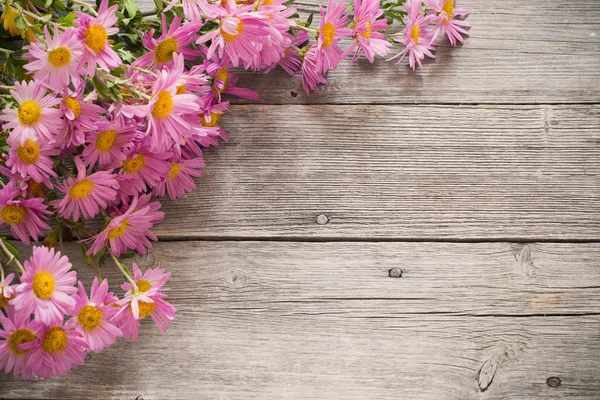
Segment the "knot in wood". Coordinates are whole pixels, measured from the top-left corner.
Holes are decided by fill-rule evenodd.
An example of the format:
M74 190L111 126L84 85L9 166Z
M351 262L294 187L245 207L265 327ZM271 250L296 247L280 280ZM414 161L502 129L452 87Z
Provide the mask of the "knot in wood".
M389 277L394 278L401 278L403 273L403 272L401 269L397 268L393 268L388 271L388 273Z
M326 215L322 214L321 214L317 216L316 219L317 224L322 225L328 224L327 223L331 220Z
M240 289L246 286L247 284L248 277L246 273L244 271L240 270L231 270L227 278L227 285L235 289Z
M547 379L547 385L553 388L559 387L561 385L561 381L560 378L556 377L551 377Z

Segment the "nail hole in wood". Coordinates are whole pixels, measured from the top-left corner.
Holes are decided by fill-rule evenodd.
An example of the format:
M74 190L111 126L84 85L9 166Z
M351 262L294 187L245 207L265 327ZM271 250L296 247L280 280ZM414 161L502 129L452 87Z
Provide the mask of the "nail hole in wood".
M293 91L291 91L291 96L295 98L296 96L297 98L298 93L297 93Z
M316 219L317 224L322 225L328 224L327 223L331 220L326 215L322 214L321 214L317 216Z
M403 273L403 272L401 269L397 268L393 268L389 270L389 277L394 278L401 278Z
M553 388L559 387L561 385L561 381L560 378L556 377L551 377L547 379L547 385Z

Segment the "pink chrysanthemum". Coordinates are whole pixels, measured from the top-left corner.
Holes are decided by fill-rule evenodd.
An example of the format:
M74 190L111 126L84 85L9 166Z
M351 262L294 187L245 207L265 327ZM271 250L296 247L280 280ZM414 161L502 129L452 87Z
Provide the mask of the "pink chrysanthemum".
M151 150L158 152L169 151L173 149L178 152L179 146L184 145L187 134L191 132L192 127L184 117L187 114L197 114L200 108L197 102L197 96L190 94L178 94L177 87L183 71L183 55L176 55L175 67L171 71L161 70L158 78L153 88L152 97L149 104L144 108L143 113L147 113L148 119L147 132L150 138Z
M302 68L302 63L299 57L299 46L305 43L309 40L308 32L300 30L296 32L296 36L286 33L290 38L291 42L291 46L285 49L283 56L277 63L275 63L265 70L265 74L269 73L276 65L280 65L291 77Z
M200 157L187 160L171 161L171 168L164 180L157 185L153 192L156 196L163 197L166 191L172 200L182 197L186 192L190 192L197 187L192 177L199 177L203 174L197 169L203 168L205 165L204 160Z
M50 176L56 177L58 175L53 171L54 164L50 157L58 155L59 151L46 143L31 139L27 139L24 143L14 142L8 141L11 146L6 164L8 167L12 167L12 173L19 174L23 178L31 177L35 182L42 183L51 188L53 187L50 180Z
M99 251L108 243L112 252L118 257L129 249L133 249L140 253L144 252L146 248L152 248L151 240L155 241L159 239L149 230L153 225L162 221L164 217L164 213L159 211L160 206L159 202L148 203L150 196L145 195L138 198L134 197L128 209L111 215L111 220L101 232L86 241L94 241L87 254L92 255Z
M343 53L337 43L345 36L351 36L354 32L350 29L346 28L348 16L345 15L346 9L346 5L344 1L335 2L335 0L328 0L327 9L326 11L320 6L321 22L317 44L317 68L324 73L332 69L336 69L343 56Z
M311 46L309 47L304 47L300 52L300 57L302 61L302 86L307 94L311 91L315 90L318 84L326 84L327 82L318 65L318 51L316 46Z
M35 73L35 80L45 81L49 88L60 91L72 81L77 86L80 81L80 76L77 69L82 53L82 45L77 36L77 30L73 28L69 28L59 34L58 25L54 25L54 34L51 38L46 26L44 30L45 41L37 41L23 48L28 52L23 56L31 61L23 67L31 73Z
M79 146L85 143L85 133L95 128L99 115L105 112L103 108L83 98L83 92L85 88L85 84L81 84L73 91L67 88L63 94L61 105L61 109L66 120L66 127L58 133L57 142L61 149L67 148L71 146Z
M97 125L97 131L89 135L86 141L90 144L83 150L82 155L85 164L91 168L97 163L101 169L114 168L120 166L122 161L126 159L124 151L126 147L130 146L136 133L131 126L120 126L106 120L101 120Z
M464 43L463 35L468 35L467 29L470 29L470 24L463 20L468 14L468 10L465 9L455 8L455 4L454 0L422 0L426 5L432 9L432 13L435 23L435 34L440 33L443 35L447 35L453 47L456 46L457 42Z
M106 209L109 203L116 199L119 184L114 175L106 171L99 171L87 176L84 164L77 156L75 158L78 174L76 178L69 177L66 181L59 183L57 187L65 196L61 199L53 202L58 212L65 218L73 218L74 221L78 221L81 213L87 219L94 217L99 212L99 208Z
M384 12L380 7L380 0L354 0L354 19L355 23L354 32L354 40L351 46L346 52L348 53L352 52L354 48L357 48L352 60L355 62L363 51L369 62L373 63L375 54L383 57L387 54L392 44L388 42L385 34L379 32L388 29L387 19L379 19Z
M0 308L7 308L9 305L9 301L15 297L16 292L17 284L11 285L11 283L16 275L12 274L7 275L9 276L4 277L2 272L2 278L0 281Z
M204 61L202 68L207 74L212 81L212 90L202 97L202 102L207 106L221 101L221 94L225 93L253 101L259 101L259 94L251 89L236 87L238 81L238 77L228 69L228 63L224 62L219 63L208 61Z
M20 198L21 191L12 180L4 188L0 190L0 226L9 225L12 235L29 245L30 241L30 235L36 242L38 239L38 235L43 235L43 230L47 230L51 228L46 222L47 216L52 214L44 203L42 198L34 198L24 199Z
M75 303L70 295L76 292L75 284L76 280L76 272L71 270L72 265L66 256L61 256L61 252L41 246L35 246L32 257L24 263L25 272L21 275L21 283L17 288L17 295L10 303L20 312L35 315L35 319L47 325L63 321L64 315Z
M250 63L260 54L261 46L257 45L265 42L269 36L269 26L264 16L260 14L250 12L252 6L238 8L227 6L227 10L220 8L220 16L219 28L212 31L198 38L196 44L202 44L211 41L206 58L211 60L216 53L221 60L226 57L230 60L233 66L239 66L241 62Z
M121 307L116 317L121 323L121 327L126 337L136 340L139 326L139 320L151 316L155 323L162 332L166 332L166 327L171 326L172 322L175 318L175 308L165 300L168 296L161 289L171 275L167 273L163 269L157 268L147 270L143 276L137 264L133 264L134 274L137 290L134 290L132 283L123 283L122 288L127 291L124 298L118 302Z
M29 349L22 348L29 343L35 344L39 334L39 328L30 319L30 314L16 311L12 306L7 309L7 316L6 318L0 310L0 338L5 339L0 341L0 367L7 374L12 371L15 376L21 375L25 379L30 379L33 375L32 369L27 367L28 361L32 354Z
M122 331L111 320L117 312L118 308L113 307L112 304L105 304L105 299L109 295L108 288L108 282L105 278L100 285L96 276L92 283L91 290L89 299L82 282L78 283L79 289L79 293L74 295L75 305L69 314L74 316L67 322L66 326L74 326L76 330L80 332L84 340L91 351L98 352L105 348L110 346L115 343L117 337L123 336Z
M53 107L61 103L53 93L45 95L47 89L39 81L32 81L28 83L24 81L21 83L15 82L15 90L11 90L10 93L18 104L18 109L4 109L2 114L0 114L0 120L9 122L2 127L5 129L12 129L10 135L13 140L23 144L28 139L50 141L54 138L52 137L62 128L61 111Z
M34 320L34 324L39 330L37 341L27 343L21 347L31 350L31 355L28 360L27 367L32 369L34 374L44 379L54 376L63 375L70 371L73 365L83 365L86 355L87 345L83 338L81 333L73 327L63 325L62 321L47 325L42 324Z
M136 60L131 65L135 67L160 69L164 66L172 66L174 59L174 54L181 54L187 60L192 60L201 55L199 51L191 49L189 46L194 40L201 26L200 21L191 22L181 25L182 19L176 16L169 27L167 28L166 14L162 13L162 35L157 39L153 39L154 29L143 34L142 39L144 46L150 51Z
M96 65L106 71L109 71L121 65L122 61L115 51L111 47L108 41L109 36L117 34L119 30L115 25L117 22L117 17L115 13L118 9L118 5L114 5L108 8L108 0L103 0L100 5L97 16L93 17L85 13L77 11L74 13L77 17L73 22L77 28L78 38L84 45L84 51L80 66L84 66L88 76L94 76Z
M399 53L390 59L400 57L398 63L400 63L408 53L410 67L415 70L417 64L422 70L422 61L426 56L435 58L432 52L435 48L436 43L433 32L427 29L431 21L432 17L421 13L422 0L407 0L404 6L407 13L407 19L406 28L404 29L402 38L395 38L395 40L403 43L406 47Z

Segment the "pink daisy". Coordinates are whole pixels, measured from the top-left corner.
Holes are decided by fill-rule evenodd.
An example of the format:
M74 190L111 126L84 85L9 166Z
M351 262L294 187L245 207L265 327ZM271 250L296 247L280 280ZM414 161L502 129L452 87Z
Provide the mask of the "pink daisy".
M133 195L143 192L147 189L147 185L152 188L156 186L160 181L170 170L170 164L165 160L170 157L173 153L155 153L151 151L147 142L137 144L128 151L127 157L122 163L122 168L118 177L119 181L122 182L120 190L129 195Z
M38 338L36 342L29 342L21 347L31 350L31 355L28 360L26 367L32 369L34 374L44 379L54 376L63 375L70 371L73 365L83 365L86 356L87 345L83 338L81 333L72 326L63 325L62 321L47 325L42 324L34 319L34 324L39 330Z
M43 230L49 230L50 226L45 221L52 212L48 211L46 206L43 202L43 198L34 198L24 199L20 198L21 191L12 180L4 188L0 190L0 226L9 225L13 236L28 244L30 243L30 235L36 242L38 239L38 235L43 235Z
M77 86L80 81L80 76L77 69L82 53L82 45L77 36L77 30L73 28L69 28L60 34L58 30L58 25L54 25L54 36L51 38L46 25L44 29L45 41L38 41L24 47L27 52L24 57L31 61L23 67L31 73L35 73L35 79L46 82L49 88L60 91L72 81Z
M77 17L73 22L77 28L78 38L84 45L84 50L80 65L86 64L87 76L94 76L96 65L106 71L109 71L121 65L122 61L115 51L111 47L107 37L117 34L119 30L115 25L117 22L117 17L115 13L118 9L118 5L114 5L108 9L108 0L103 0L98 10L98 15L94 17L79 11L74 12Z
M167 191L171 200L182 197L186 192L190 192L197 187L192 177L199 177L203 174L197 170L205 166L204 160L200 157L196 158L187 160L171 161L171 168L164 180L159 183L153 191L154 195L161 197L165 196L165 190Z
M392 44L387 41L386 35L380 32L388 28L387 20L385 18L379 19L384 12L380 7L380 0L354 0L354 19L355 23L354 32L354 40L351 46L345 53L349 53L356 47L357 49L352 61L356 61L363 51L369 62L373 63L375 54L383 57L387 54Z
M139 320L151 316L155 323L162 332L166 332L166 327L171 326L172 322L175 318L175 308L165 300L168 296L161 289L171 275L160 268L148 269L143 276L137 264L133 264L134 274L134 279L138 290L134 290L132 283L124 283L121 287L127 291L124 298L117 303L121 306L116 318L120 317L121 327L126 337L136 340L140 323Z
M221 103L213 104L208 107L201 113L193 117L201 119L199 124L193 124L196 126L194 134L190 137L193 139L186 144L187 148L194 154L199 156L203 153L198 146L194 146L195 143L205 147L212 145L217 146L218 144L216 137L221 137L222 140L229 141L226 133L219 125L223 114L227 112L229 102L223 102Z
M97 131L88 136L87 141L90 144L83 150L82 155L85 165L89 165L90 169L98 163L99 167L103 169L118 167L126 157L124 149L132 144L133 139L137 133L130 126L120 126L106 120L101 120L97 125Z
M326 84L327 82L318 64L318 51L317 47L313 45L313 46L302 48L299 54L300 58L302 61L302 86L307 94L311 91L315 90L318 84Z
M34 246L32 257L24 263L25 272L21 275L21 283L17 288L17 295L11 302L19 312L35 315L35 319L47 325L63 321L64 314L76 303L70 295L76 292L75 284L76 280L76 272L71 270L72 265L66 256L61 256L61 252L41 246Z
M463 35L468 35L467 29L470 29L470 24L462 20L464 18L468 15L468 10L464 9L455 8L455 4L454 0L422 0L426 5L432 9L435 25L436 37L438 32L443 35L447 35L453 47L456 46L457 42L464 43Z
M221 9L220 12L219 28L199 37L196 43L201 44L211 41L206 57L211 60L216 53L219 59L227 58L236 67L240 65L240 61L250 63L259 55L261 47L257 45L266 41L269 35L269 26L264 16L260 14L251 12L252 5L248 7Z
M302 63L299 57L299 46L305 43L309 40L308 32L300 30L296 32L296 36L291 36L291 34L285 34L290 36L291 40L291 46L285 49L283 56L278 62L265 70L265 74L269 73L276 65L280 65L291 77L302 68Z
M229 64L225 62L219 63L205 61L202 66L202 67L212 81L212 90L202 97L202 101L206 106L217 102L221 102L221 94L226 93L242 98L254 101L258 101L260 97L258 93L249 89L237 87L238 77L227 68Z
M74 295L75 305L69 314L75 316L67 322L66 326L74 326L76 330L80 332L84 340L91 351L98 352L105 348L110 346L115 343L117 337L123 336L122 332L111 320L118 310L110 304L105 304L105 300L108 295L108 282L105 278L100 285L96 276L92 283L91 290L89 299L82 282L78 283L79 289L79 293Z
M53 187L49 176L57 177L57 174L53 171L54 164L50 157L58 155L59 151L46 143L31 139L27 139L24 143L15 142L9 144L11 145L6 165L12 168L12 172L16 174L20 174L22 178L30 177L38 183L42 183L51 188Z
M51 141L53 136L62 128L61 111L53 108L61 102L52 93L45 95L47 89L38 81L32 81L28 83L24 81L20 83L15 81L15 90L11 90L10 93L18 104L18 109L4 109L2 114L0 114L0 120L9 122L2 127L5 129L12 129L10 135L13 140L24 144L27 139L37 139L47 141Z
M149 230L153 225L162 221L164 217L164 213L159 211L160 206L159 202L148 203L150 196L146 195L139 198L135 196L127 210L121 210L121 213L115 213L111 214L111 220L103 230L95 236L86 240L94 242L86 254L93 255L99 251L108 243L112 252L118 257L129 249L133 249L142 254L146 248L152 248L151 240L155 241L159 239Z
M0 270L2 277L0 281L0 308L8 308L10 299L11 300L14 298L16 293L15 293L17 285L10 285L16 275L12 274L12 273L5 277L3 276L3 272Z
M407 0L404 6L407 13L407 20L406 27L403 32L403 38L395 38L395 40L403 43L406 47L399 53L390 59L400 57L398 64L402 61L408 53L409 56L409 65L415 71L417 63L422 70L422 61L426 56L435 58L432 52L435 48L436 43L433 32L427 29L431 21L432 17L421 13L422 0Z
M189 48L189 45L194 41L201 26L199 20L195 22L189 22L181 25L182 19L176 16L173 20L169 28L167 29L166 15L162 12L162 35L157 39L153 39L154 30L147 31L142 37L142 41L149 53L142 56L131 64L136 67L161 69L164 66L171 66L173 62L175 53L180 54L187 60L192 60L199 56L201 52Z
M62 149L72 146L79 146L85 143L85 132L95 128L96 121L99 119L99 114L103 114L105 111L102 107L85 100L83 96L83 92L85 88L85 83L77 86L76 91L67 88L63 94L61 105L61 109L66 120L66 127L58 134L57 141Z
M66 195L62 199L53 201L52 203L63 217L67 218L71 217L74 221L78 221L81 213L87 219L94 217L99 211L99 207L106 209L110 203L116 199L119 184L114 175L106 171L99 171L87 176L85 167L79 157L75 157L78 174L76 178L69 177L66 181L59 183L56 187Z
M342 51L338 45L339 41L345 36L351 36L354 32L350 29L346 28L348 16L345 15L346 9L346 5L344 1L335 2L335 0L328 0L327 11L320 7L321 23L317 40L317 67L324 73L331 69L336 69L340 61L343 57Z
M32 354L29 349L22 347L28 343L35 344L39 334L39 327L30 320L30 314L16 311L12 306L7 309L7 318L0 311L0 338L5 339L0 341L0 367L7 374L12 371L15 376L21 375L25 379L30 379L33 375L32 369L27 367L28 362Z

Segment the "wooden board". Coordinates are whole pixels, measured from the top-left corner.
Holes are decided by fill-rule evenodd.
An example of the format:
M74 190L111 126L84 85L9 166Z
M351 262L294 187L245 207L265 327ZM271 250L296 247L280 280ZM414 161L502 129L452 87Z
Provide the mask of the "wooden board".
M187 242L183 243L160 243L143 263L152 263L159 257L163 266L175 273L169 285L171 300L178 309L178 321L167 335L160 335L152 324L145 324L137 343L121 341L111 349L92 356L86 365L74 369L69 377L26 384L16 379L2 377L0 398L34 398L75 399L102 392L102 399L142 398L147 399L263 399L267 398L328 399L400 398L423 399L562 399L568 396L580 399L596 399L600 386L597 378L600 356L600 316L596 305L600 299L600 244L547 244L349 243L233 242ZM107 264L105 274L113 285L123 280ZM89 282L92 274L90 268L80 268L80 277ZM545 382L552 377L560 378L561 386L553 388ZM402 278L389 278L389 269L402 269ZM77 265L82 266L81 257L75 257ZM71 245L70 254L78 254Z
M207 152L207 168L197 191L163 207L168 217L156 230L163 239L208 237L344 239L363 239L542 240L598 240L600 236L600 109L597 105L569 106L289 106L253 106L235 106L222 123L231 135L231 143ZM316 223L319 214L323 220L326 224Z

